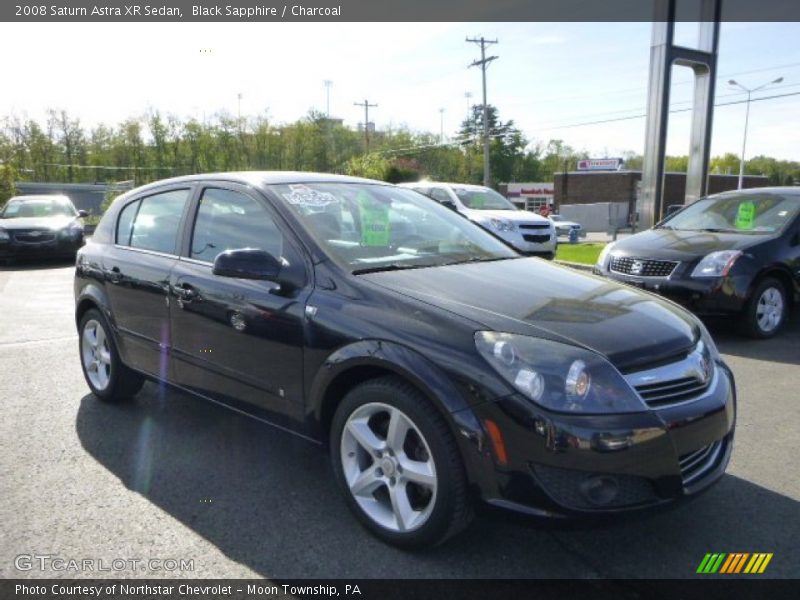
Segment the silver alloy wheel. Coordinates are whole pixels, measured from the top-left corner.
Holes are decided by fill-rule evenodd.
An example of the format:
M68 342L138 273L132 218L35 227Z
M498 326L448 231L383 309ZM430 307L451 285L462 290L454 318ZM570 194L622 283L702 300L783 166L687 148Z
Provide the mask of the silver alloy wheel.
M111 372L111 357L109 343L103 327L97 320L91 319L84 326L81 338L81 355L84 368L93 386L100 391L105 390L109 384Z
M783 317L784 305L783 298L781 292L774 287L768 287L762 293L758 300L756 310L756 317L760 330L766 333L773 331L780 323Z
M368 403L357 408L347 420L341 437L340 455L345 479L355 500L366 515L376 523L391 531L406 532L419 528L428 520L435 504L437 489L436 469L428 443L411 419L399 409L383 403Z

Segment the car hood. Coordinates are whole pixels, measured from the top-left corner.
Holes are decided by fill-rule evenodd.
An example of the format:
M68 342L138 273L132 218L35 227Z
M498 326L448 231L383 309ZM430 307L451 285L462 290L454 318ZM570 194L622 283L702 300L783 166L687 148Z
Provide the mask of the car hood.
M25 229L60 229L65 227L77 219L77 217L63 216L52 216L48 217L24 217L8 219L0 219L0 228L8 230Z
M470 219L477 220L501 219L516 222L540 223L551 224L550 220L529 211L517 210L481 210L467 209L464 212Z
M733 233L719 233L696 231L657 229L650 229L616 242L611 253L616 256L629 256L644 258L685 261L704 256L710 252L724 250L742 250L764 240L767 236Z
M620 369L628 369L677 354L693 346L700 334L696 319L676 305L659 297L615 282L554 265L539 258L521 258L507 260L363 274L359 277L396 292L459 314L492 330L542 337L585 347L602 354Z

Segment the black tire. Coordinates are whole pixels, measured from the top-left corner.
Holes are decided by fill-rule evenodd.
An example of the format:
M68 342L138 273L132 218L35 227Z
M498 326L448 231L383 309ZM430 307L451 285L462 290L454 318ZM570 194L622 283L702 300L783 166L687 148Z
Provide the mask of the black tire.
M98 309L89 309L82 317L79 326L79 356L84 377L92 393L100 400L107 402L115 402L131 398L140 391L144 383L144 377L128 368L122 363L109 325L104 315ZM94 384L87 370L83 349L83 339L86 326L91 323L96 323L103 328L110 356L110 365L108 383L103 389Z
M345 395L338 407L332 422L330 443L331 459L336 479L350 509L363 526L382 541L406 549L430 547L441 543L466 528L472 520L473 514L468 492L467 479L457 444L441 415L418 390L401 379L393 376L388 376L367 381L358 385ZM412 531L396 531L383 526L362 510L352 493L345 477L342 456L342 437L349 418L358 408L375 403L386 404L401 411L421 433L430 451L429 459L434 461L436 476L436 491L427 520Z
M767 339L776 335L784 326L790 308L786 291L784 286L778 279L767 277L757 283L748 301L739 325L742 333L754 339ZM781 309L777 324L771 324L765 329L759 319L759 312L763 311L762 299L771 294L774 299L776 293L780 299Z

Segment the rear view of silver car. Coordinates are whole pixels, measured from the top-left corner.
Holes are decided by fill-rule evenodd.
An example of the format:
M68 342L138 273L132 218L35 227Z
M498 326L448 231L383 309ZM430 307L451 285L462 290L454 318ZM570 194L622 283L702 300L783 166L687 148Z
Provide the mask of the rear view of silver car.
M529 211L519 210L514 204L492 189L482 186L466 184L434 182L403 183L401 186L413 189L460 213L502 239L522 254L542 256L551 259L555 256L557 245L557 236L554 223L548 219Z

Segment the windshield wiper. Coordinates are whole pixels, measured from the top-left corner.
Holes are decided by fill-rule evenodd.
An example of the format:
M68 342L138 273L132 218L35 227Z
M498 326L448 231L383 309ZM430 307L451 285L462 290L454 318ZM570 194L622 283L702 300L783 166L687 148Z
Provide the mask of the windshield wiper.
M436 264L427 263L421 264L388 263L390 264L379 265L354 269L351 273L355 275L377 272L391 271L404 270L437 266Z
M476 256L472 256L467 258L450 262L443 263L444 266L480 262L489 262L512 259L521 258L521 256L488 257Z

